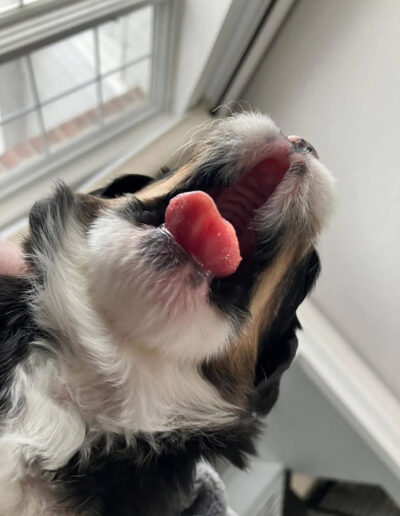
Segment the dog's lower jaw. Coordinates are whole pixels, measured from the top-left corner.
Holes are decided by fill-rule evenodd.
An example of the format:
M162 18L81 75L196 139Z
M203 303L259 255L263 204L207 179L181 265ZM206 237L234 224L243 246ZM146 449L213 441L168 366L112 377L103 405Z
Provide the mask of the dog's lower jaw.
M209 280L196 269L190 260L174 259L174 250L163 250L164 236L158 228L139 228L117 216L107 215L99 218L89 232L90 263L89 268L90 293L107 326L127 351L153 351L152 355L189 368L199 366L201 362L223 352L229 345L234 333L234 325L209 303ZM159 254L153 255L152 250L158 242Z

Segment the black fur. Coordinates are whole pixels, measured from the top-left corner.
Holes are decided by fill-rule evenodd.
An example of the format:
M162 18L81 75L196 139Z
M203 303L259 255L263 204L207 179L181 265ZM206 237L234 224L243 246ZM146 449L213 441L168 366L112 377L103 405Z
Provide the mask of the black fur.
M68 499L82 509L96 508L99 514L110 516L179 516L185 507L185 501L191 488L196 463L202 458L212 461L217 457L222 457L241 468L247 464L247 455L254 454L253 441L259 431L259 424L254 417L248 416L243 418L235 425L217 432L209 432L194 434L173 433L155 436L159 450L156 454L146 438L138 438L134 446L127 446L122 439L108 452L104 453L104 443L99 443L94 450L88 464L80 465L78 456L74 457L66 467L56 473L54 479L68 486Z
M92 192L92 195L100 196L108 198L115 198L121 196L126 193L134 193L140 190L149 184L153 179L148 176L137 174L128 174L117 178L105 187Z
M25 248L26 259L32 271L40 278L46 273L41 266L40 260L36 259L37 254L46 253L51 260L54 251L59 247L68 218L76 201L76 197L73 192L63 183L58 184L55 192L52 196L36 202L31 209L29 216L29 237L24 244Z
M40 333L33 321L25 296L30 286L29 280L22 278L12 277L0 275L0 290L1 294L0 299L0 417L10 409L10 389L14 371L16 366L28 355L30 343L34 336Z
M296 315L297 308L309 293L317 280L320 270L320 261L317 253L314 249L295 270L285 291L285 297L282 301L277 315L267 334L262 336L259 343L259 355L257 363L255 383L258 391L254 401L254 407L257 412L264 415L270 411L278 398L281 378L292 362L296 353L298 341L295 332L301 327Z
M72 190L63 182L59 182L53 195L36 202L33 206L29 214L29 236L24 243L25 258L31 270L35 275L37 282L43 282L45 278L46 270L43 270L43 261L41 258L42 253L46 255L50 264L53 260L53 256L63 244L63 237L68 220L72 215L82 222L86 225L95 217L99 207L95 197L83 197L78 194L74 194Z

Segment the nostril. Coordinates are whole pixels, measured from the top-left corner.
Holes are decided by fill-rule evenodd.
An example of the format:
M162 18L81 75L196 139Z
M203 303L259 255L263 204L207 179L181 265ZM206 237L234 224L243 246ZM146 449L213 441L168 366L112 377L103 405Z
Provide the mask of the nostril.
M304 139L300 137L295 135L292 135L287 138L292 142L293 146L293 147L296 152L309 153L313 154L319 160L319 156L315 148L308 142Z

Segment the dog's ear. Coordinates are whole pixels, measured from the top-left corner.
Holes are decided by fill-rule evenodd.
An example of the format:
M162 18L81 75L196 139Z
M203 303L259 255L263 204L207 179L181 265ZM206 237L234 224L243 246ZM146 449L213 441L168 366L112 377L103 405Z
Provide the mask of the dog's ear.
M92 195L109 198L115 198L124 195L124 194L135 193L139 191L152 181L153 181L153 178L144 175L136 174L128 174L117 178L105 187L91 192Z
M267 362L268 366L262 369L265 376L256 383L256 394L254 400L254 410L261 415L265 415L270 412L277 400L279 394L280 382L283 374L290 366L295 356L298 345L298 340L295 333L299 321L295 317L295 322L291 331L285 336L270 343L270 351Z
M73 192L64 182L60 181L51 195L35 202L30 211L28 217L30 238L29 240L31 245L42 251L56 246L63 231L67 220L72 208L76 202L76 197Z
M256 393L254 401L254 410L261 415L267 414L272 408L278 397L281 378L284 372L288 369L296 354L298 343L296 332L301 326L296 315L297 308L311 290L320 272L320 261L317 253L314 249L295 271L287 288L286 294L280 306L277 316L265 335L261 336L259 347L259 354L257 362L255 381Z

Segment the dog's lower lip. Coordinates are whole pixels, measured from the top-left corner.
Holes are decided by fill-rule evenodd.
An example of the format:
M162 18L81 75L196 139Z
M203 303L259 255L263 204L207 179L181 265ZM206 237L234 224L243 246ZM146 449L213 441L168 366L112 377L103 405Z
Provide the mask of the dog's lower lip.
M205 280L209 282L213 279L213 274L210 272L204 269L201 263L197 261L195 257L186 251L184 247L180 245L174 237L166 227L164 223L156 229L162 233L162 234L172 245L178 249L180 253L186 257L188 263L191 263L197 274Z

